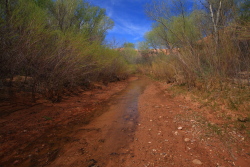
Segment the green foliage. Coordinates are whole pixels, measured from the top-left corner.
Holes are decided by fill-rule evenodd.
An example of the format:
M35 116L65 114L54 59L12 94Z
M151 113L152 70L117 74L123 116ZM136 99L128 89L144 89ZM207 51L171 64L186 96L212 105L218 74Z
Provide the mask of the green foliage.
M123 47L126 48L133 48L134 50L135 46L134 43L131 43L127 42L123 44Z
M200 10L194 10L188 13L185 7L176 9L176 13L172 13L173 7L166 5L170 1L155 1L147 7L147 13L149 17L155 21L153 28L147 35L146 42L152 46L156 43L154 39L160 38L166 44L162 44L173 50L164 56L172 59L165 59L161 57L152 56L151 63L138 66L140 72L168 82L174 82L178 84L187 86L189 90L193 89L198 91L200 96L202 96L201 92L205 92L210 95L206 99L210 105L215 108L225 105L232 110L245 111L249 112L249 92L244 89L249 86L249 73L250 69L249 48L249 32L250 28L249 15L249 1L241 0L242 1L226 0L207 0L202 3ZM183 4L187 0L179 0L177 1L172 1L172 3ZM211 126L211 129L220 133L215 127ZM225 104L220 104L221 100Z
M156 26L150 31L146 33L144 37L150 48L157 49L159 49L163 47L163 46L168 47L166 44L165 40L164 40L165 38L164 33L161 33L165 30L159 25L157 26Z
M131 64L135 64L137 60L138 56L138 52L135 49L135 44L133 43L126 42L123 44L123 48L121 50L121 56L125 59L127 63Z
M149 62L151 63L142 63L139 65L138 66L138 70L142 73L144 74L152 77L159 80L165 81L168 83L172 83L176 81L175 77L177 73L176 68L176 58L173 57L169 55L170 56L167 56L163 54L157 54L159 55L155 56L151 59L149 59Z
M35 94L40 93L52 101L60 101L64 89L69 89L78 85L85 85L92 81L100 80L104 82L108 82L126 78L131 71L130 67L118 51L111 50L101 45L105 36L107 30L113 27L113 21L105 15L105 10L80 0L75 0L71 1L61 0L54 1L50 0L18 0L14 1L5 1L0 3L1 18L0 23L0 34L1 38L0 43L0 79L9 82L6 86L12 89L14 76L22 76L29 78L31 86L27 89L32 92L32 97L35 101Z
M249 22L250 20L250 9L249 11L250 7L250 1L248 0L242 0L238 3L240 3L238 8L239 18L241 22Z
M174 17L170 23L171 24L170 27L173 31L174 32L169 32L170 39L174 42L172 43L180 43L177 41L181 39L181 43L182 45L176 45L179 46L179 47L183 45L183 43L184 41L184 45L188 43L186 42L192 43L196 42L199 39L201 39L201 32L199 28L197 26L197 16L196 11L193 11L189 16L182 18L184 17L180 16ZM173 35L174 34L176 35Z
M155 24L153 28L150 32L146 33L145 36L146 41L150 44L151 47L155 49L164 47L171 48L176 47L180 47L185 45L188 43L193 43L199 39L201 38L201 32L198 27L197 25L199 20L199 15L198 11L194 11L188 16L182 17L184 16L173 16L170 20L162 19L162 23Z
M134 48L130 47L125 47L121 52L121 54L129 64L135 64L138 56L138 53Z
M38 6L43 9L48 9L52 7L53 3L53 1L51 0L33 0L37 5Z
M149 43L144 41L141 41L140 43L139 41L137 45L139 46L137 46L139 51L148 51L150 48Z
M79 32L86 35L87 34L90 41L96 41L103 42L105 35L106 31L114 26L114 22L108 17L104 14L106 13L105 9L103 9L99 7L90 5L88 2L80 0L75 0L71 1L65 0L57 0L53 5L53 6L51 10L52 15L53 13L54 19L52 23L53 25L59 27L60 30L64 32L68 30L70 31Z

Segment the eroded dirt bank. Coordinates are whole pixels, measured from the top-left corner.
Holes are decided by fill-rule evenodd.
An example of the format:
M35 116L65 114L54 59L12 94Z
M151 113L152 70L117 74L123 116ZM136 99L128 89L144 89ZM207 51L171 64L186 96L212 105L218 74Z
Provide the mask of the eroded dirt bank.
M112 84L101 90L89 91L75 97L71 97L63 102L59 104L44 103L27 109L21 109L1 118L1 144L0 165L5 166L49 166L53 167L66 166L78 167L105 166L137 167L152 166L164 167L169 166L179 167L186 166L221 166L237 166L246 167L250 162L250 154L249 139L245 136L234 129L229 129L225 132L220 132L215 128L222 120L215 117L215 113L205 108L201 108L200 105L182 97L173 97L171 93L168 89L170 85L154 81L142 76L131 78L129 81ZM227 133L229 136L222 135L219 133Z

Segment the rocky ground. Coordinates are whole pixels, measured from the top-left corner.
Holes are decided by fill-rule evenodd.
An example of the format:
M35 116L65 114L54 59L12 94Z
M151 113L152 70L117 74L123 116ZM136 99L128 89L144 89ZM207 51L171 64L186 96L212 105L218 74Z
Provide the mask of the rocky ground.
M140 76L132 77L126 81L110 84L106 87L102 86L97 89L83 92L63 100L61 103L51 103L45 100L31 106L2 102L0 108L2 113L0 121L0 166L46 166L57 167L61 166L82 167L101 167L105 166L138 167L152 166L163 167L169 166L178 167L203 166L207 167L214 166L230 166L247 167L250 162L250 149L249 136L233 126L226 118L225 114L220 116L221 111L211 110L192 100L188 96L174 96L170 90L171 85L155 81Z

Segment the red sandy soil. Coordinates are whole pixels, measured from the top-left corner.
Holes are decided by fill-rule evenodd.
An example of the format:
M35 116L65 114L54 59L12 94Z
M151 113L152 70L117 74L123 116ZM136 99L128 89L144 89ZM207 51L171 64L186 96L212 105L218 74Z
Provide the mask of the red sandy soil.
M169 89L171 85L151 80L145 77L140 76L138 77L131 77L129 80L110 84L94 90L88 91L84 91L76 95L68 97L59 103L52 103L45 100L41 100L31 106L18 103L1 103L0 108L1 112L0 125L0 167L19 166L86 167L120 166L123 167L141 167L150 166L165 167L218 166L222 167L232 166L245 167L249 166L250 160L249 136L228 125L229 128L219 129L220 125L225 123L225 119L217 116L216 112L202 107L188 98L183 96L173 96L173 94Z

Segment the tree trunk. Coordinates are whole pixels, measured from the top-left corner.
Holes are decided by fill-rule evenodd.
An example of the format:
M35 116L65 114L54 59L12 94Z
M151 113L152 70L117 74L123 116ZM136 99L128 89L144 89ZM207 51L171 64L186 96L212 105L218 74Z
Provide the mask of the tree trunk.
M210 13L213 24L214 33L216 46L218 47L219 41L218 25L220 18L220 13L222 5L222 1L220 0L219 5L219 7L216 13L216 17L214 13L212 4L210 2L209 5Z

